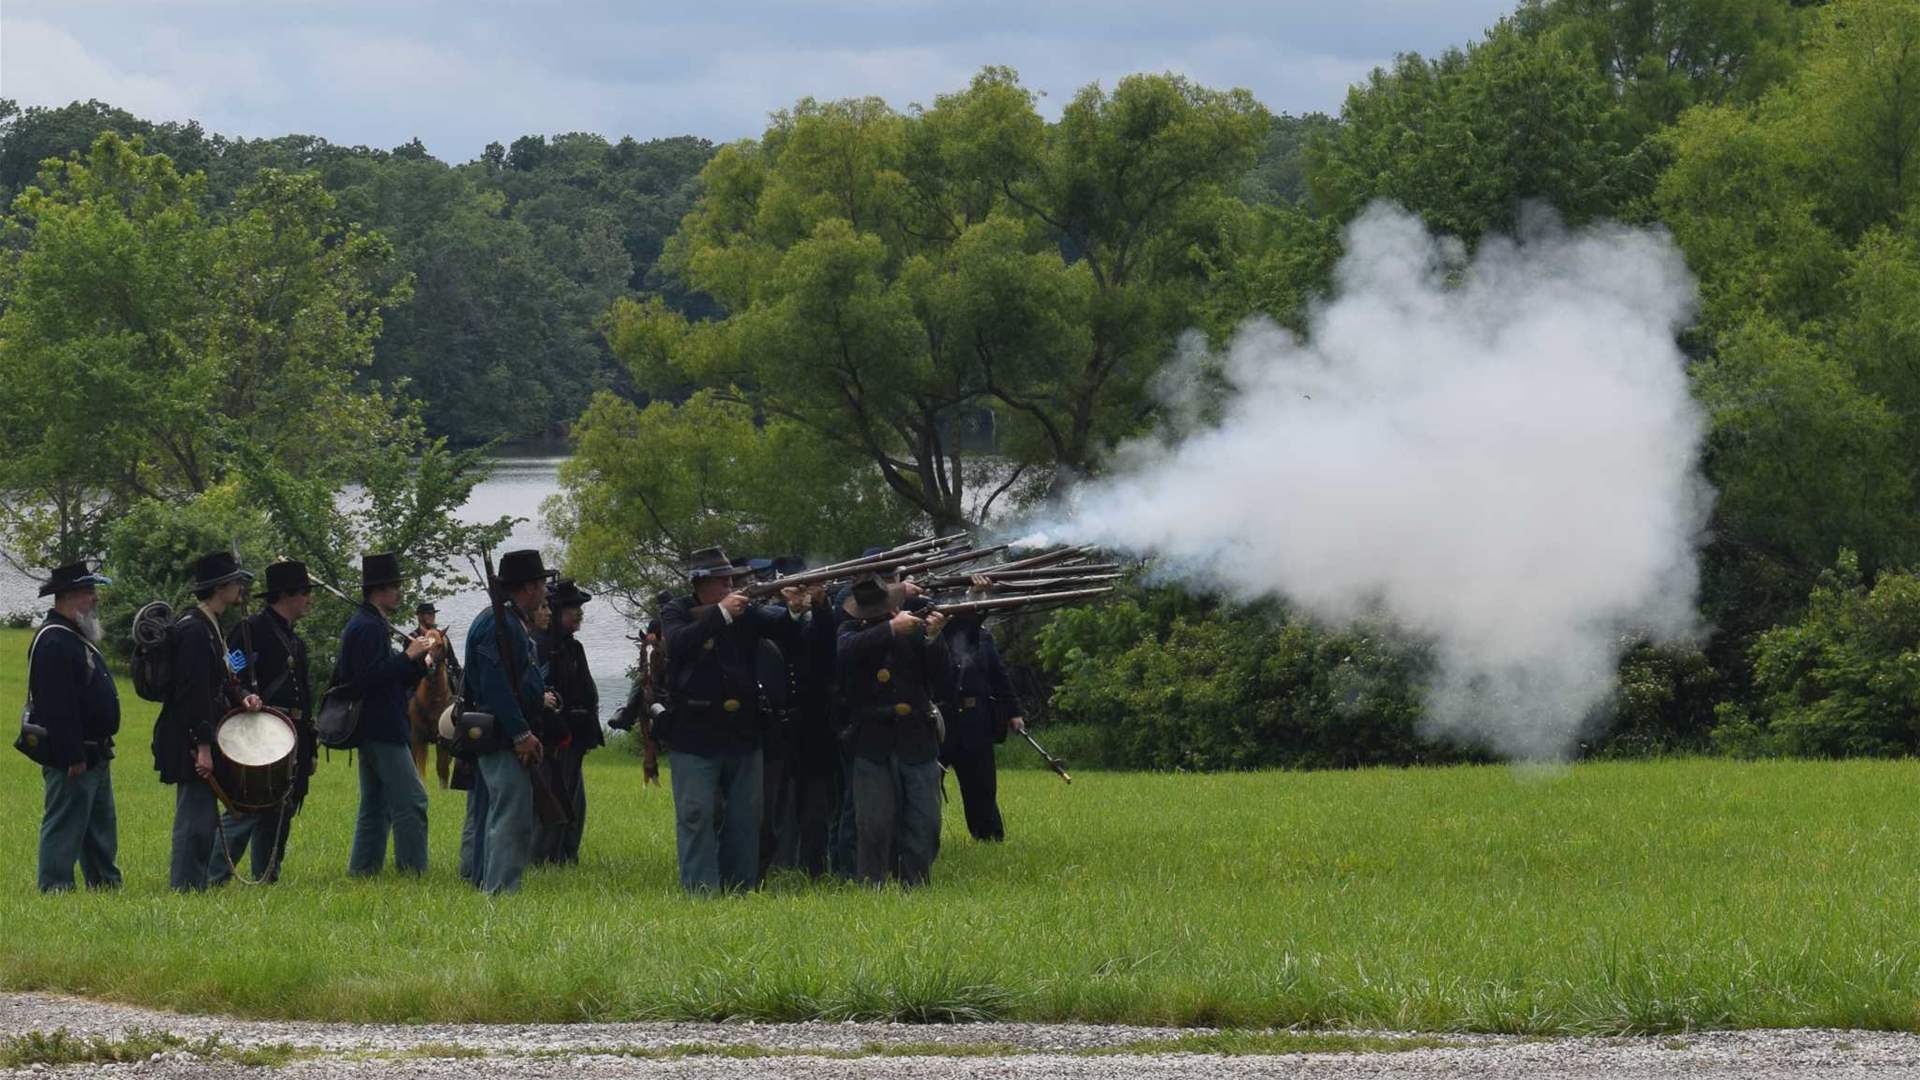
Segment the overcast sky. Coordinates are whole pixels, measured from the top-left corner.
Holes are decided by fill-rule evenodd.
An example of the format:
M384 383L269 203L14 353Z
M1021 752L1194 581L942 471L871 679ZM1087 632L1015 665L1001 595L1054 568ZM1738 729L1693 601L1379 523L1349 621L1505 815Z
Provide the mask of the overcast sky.
M610 0L0 0L0 96L48 106L93 96L153 119L198 119L211 131L254 137L309 132L339 143L391 147L418 136L437 157L470 160L488 141L580 130L645 138L692 133L722 141L760 133L767 113L808 95L824 98L877 94L902 107L960 87L984 64L1011 64L1051 114L1081 86L1139 71L1177 71L1211 87L1246 87L1275 111L1336 111L1347 86L1400 51L1432 52L1476 39L1514 0L1104 0L896 0L890 3L694 0L668 6Z

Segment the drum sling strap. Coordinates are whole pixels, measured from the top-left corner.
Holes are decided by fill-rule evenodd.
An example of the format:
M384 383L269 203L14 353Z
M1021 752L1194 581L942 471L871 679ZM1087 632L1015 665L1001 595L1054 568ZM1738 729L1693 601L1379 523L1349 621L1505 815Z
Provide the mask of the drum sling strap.
M217 857L227 859L232 877L246 886L268 884L268 878L250 878L241 869L227 840L224 825L224 813L216 816ZM294 787L290 785L287 794L283 795L274 817L274 831L268 864L270 874L277 870L284 852L285 817L289 811ZM244 619L240 626L243 647L247 652L246 668L248 683L256 695L260 694L250 630ZM216 770L207 777L206 781L220 803L231 808L233 804L218 782ZM216 620L210 619L224 654L226 643ZM212 752L219 753L217 740ZM293 659L290 650L289 663Z

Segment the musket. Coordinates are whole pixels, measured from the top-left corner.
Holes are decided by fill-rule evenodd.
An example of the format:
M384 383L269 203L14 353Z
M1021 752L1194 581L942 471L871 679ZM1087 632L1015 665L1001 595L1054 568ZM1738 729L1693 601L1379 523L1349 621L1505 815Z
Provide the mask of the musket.
M870 557L754 583L738 590L751 598L759 599L771 596L788 587L804 587L852 578L871 573L891 573L899 567L898 557L885 553Z
M1089 556L1095 553L1097 548L1090 545L1061 548L1001 564L996 568L1002 572L1047 566Z
M992 578L996 582L1004 582L1079 575L1117 573L1123 569L1120 563L1078 563L1060 564L1038 568L1014 569L1009 570L999 566L978 569L975 573Z
M1049 768L1060 776L1066 783L1071 784L1072 780L1062 760L1048 752L1029 732L1023 730L1019 733L1045 760Z
M934 604L929 610L937 611L950 617L1011 610L1053 602L1065 602L1086 599L1111 593L1113 587L1100 587L1044 593L1029 594Z
M991 596L1021 597L1090 588L1103 583L1117 581L1124 576L1119 574L1097 574L1083 576L1040 579L1027 581L1003 582L995 581L988 591ZM970 583L964 579L949 579L926 587L928 592L958 596L962 592L971 591Z
M482 556L488 594L495 621L494 630L503 670L507 677L509 694L520 704L521 683L516 658L510 644L506 623L506 613L502 587L498 581L490 551L482 550ZM536 813L542 824L552 826L566 824L570 819L570 813L554 791L548 778L537 764L522 764L529 774ZM528 729L532 732L533 720L527 717Z
M840 570L857 564L862 565L879 560L901 561L921 557L923 553L951 546L956 543L968 541L966 533L927 537L905 543L869 556L864 556L816 568L811 573Z
M931 590L967 584L977 577L989 578L995 586L1012 586L1041 581L1053 582L1076 579L1093 580L1111 580L1121 576L1119 564L1105 563L1101 564L1074 564L1058 565L1044 568L1003 571L996 567L984 567L965 572L945 575L922 581L920 585Z
M899 567L898 572L904 575L963 564L985 558L1005 550L1009 545L1001 544L985 548L970 548L966 550L939 555L916 563L907 564Z

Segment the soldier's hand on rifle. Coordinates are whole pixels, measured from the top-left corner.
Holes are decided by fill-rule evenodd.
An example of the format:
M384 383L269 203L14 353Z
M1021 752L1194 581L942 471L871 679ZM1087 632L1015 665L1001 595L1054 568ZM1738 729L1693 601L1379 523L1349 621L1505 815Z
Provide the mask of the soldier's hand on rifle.
M249 711L259 711L265 706L258 694L250 693L243 699L242 706Z
M536 736L529 731L514 742L513 752L522 764L529 767L539 764L542 757L542 745Z
M556 692L549 690L544 692L543 697L543 703L547 709L557 711L560 707L560 699Z
M808 601L809 605L816 608L823 608L827 606L828 600L828 592L825 584L814 584L807 589Z
M920 618L909 612L902 611L892 616L889 622L893 633L897 636L906 636L923 628L925 624Z
M983 593L993 588L995 583L991 578L983 574L973 574L970 580L970 584L973 591Z
M418 659L432 648L433 641L425 636L411 638L405 650L406 657L410 660Z
M1026 725L1023 717L1019 716L1012 716L1009 721L1010 726L1015 733L1020 734L1025 734L1026 730Z
M927 629L926 636L927 640L931 641L937 638L947 622L947 615L935 609L925 617L925 624Z
M900 583L907 597L917 597L923 595L926 590L920 585L908 578Z
M782 588L781 593L790 612L797 614L805 611L809 603L808 590L798 586L788 586Z
M200 744L195 747L194 769L197 775L204 779L211 776L213 770L212 766L211 747L206 744Z
M751 602L749 598L743 592L733 592L724 597L718 602L720 607L725 611L729 618L738 618L746 611Z

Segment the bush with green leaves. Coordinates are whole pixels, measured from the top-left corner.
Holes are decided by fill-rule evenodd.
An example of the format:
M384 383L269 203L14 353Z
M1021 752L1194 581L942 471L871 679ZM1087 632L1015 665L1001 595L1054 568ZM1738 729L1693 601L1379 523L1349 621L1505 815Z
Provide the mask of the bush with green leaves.
M1752 652L1755 684L1751 709L1722 709L1728 728L1718 740L1730 752L1803 756L1900 756L1920 751L1920 576L1904 571L1884 572L1869 586L1852 551L1843 551L1834 568L1823 574L1813 590L1804 616L1796 623L1779 626L1760 636Z
M1466 750L1432 743L1420 734L1420 679L1427 663L1423 650L1371 627L1329 631L1267 604L1235 609L1220 608L1169 591L1148 591L1108 605L1064 612L1039 635L1039 657L1060 679L1052 702L1061 721L1101 725L1106 731L1103 757L1132 768L1226 770L1277 767L1345 767L1461 760Z
M130 653L130 630L134 614L149 601L164 600L178 611L195 603L189 588L193 561L214 551L234 550L243 566L259 574L275 552L275 541L266 516L233 484L222 484L186 501L172 502L153 499L138 502L108 528L105 570L114 585L103 591L100 612L107 647L121 657Z

